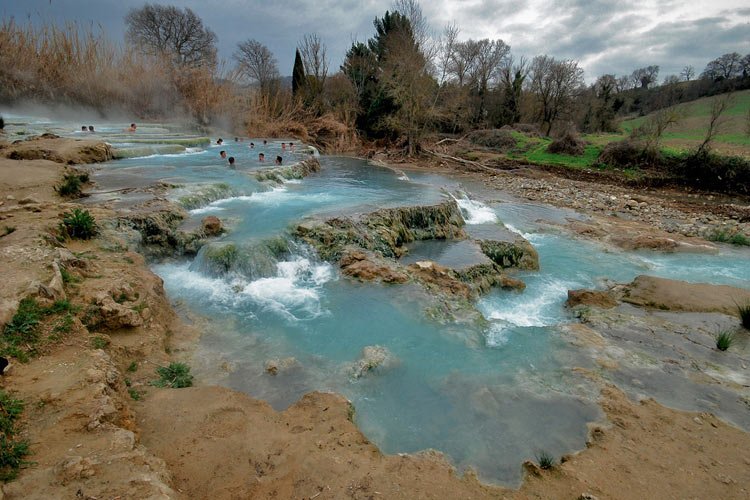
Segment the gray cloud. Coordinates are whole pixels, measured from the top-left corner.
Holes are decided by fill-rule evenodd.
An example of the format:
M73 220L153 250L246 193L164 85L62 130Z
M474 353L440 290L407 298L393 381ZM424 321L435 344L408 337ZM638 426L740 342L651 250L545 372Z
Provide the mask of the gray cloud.
M633 3L616 0L424 0L422 5L426 17L438 33L444 26L455 21L461 29L461 38L501 38L511 45L513 54L530 57L541 54L580 61L590 82L603 73L628 74L635 68L653 64L661 65L661 76L679 72L684 65L692 64L700 72L708 61L726 52L750 53L750 10L742 0L715 0L710 4L692 8L687 2L672 0ZM237 42L254 37L268 46L276 54L282 74L290 74L296 44L305 33L317 32L327 44L332 70L337 69L352 39L365 40L373 34L372 20L392 7L390 0L280 0L273 2L254 0L192 0L172 3L192 8L219 37L220 57L230 60ZM0 16L23 22L75 22L87 26L100 27L115 41L121 42L124 34L123 18L130 8L141 6L145 2L138 0L0 0Z

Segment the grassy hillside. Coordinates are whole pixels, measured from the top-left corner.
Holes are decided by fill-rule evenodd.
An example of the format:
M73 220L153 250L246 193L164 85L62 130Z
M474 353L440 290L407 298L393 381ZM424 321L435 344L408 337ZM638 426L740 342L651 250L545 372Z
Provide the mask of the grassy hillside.
M748 114L750 110L750 90L745 90L734 94L729 108L722 117L722 122L714 146L716 152L750 157L750 136L747 132L748 122ZM679 122L669 127L664 135L663 144L668 147L678 150L687 150L700 144L705 136L714 97L707 97L688 103L681 104L674 107L684 116ZM634 128L642 124L648 117L641 117L623 121L621 127L625 133L629 133Z
M561 166L574 169L607 168L597 162L598 155L608 143L622 140L628 137L631 131L645 122L649 116L622 121L620 133L598 134L585 134L582 138L587 144L583 155L578 156L550 153L546 151L552 139L529 135L515 131L508 132L515 141L514 145L501 147L503 148L483 147L479 143L457 151L460 156L473 161L481 161L489 164L511 160L515 160L531 164ZM662 141L663 152L669 156L676 156L695 148L703 141L707 129L714 97L709 97L676 106L682 117L679 122L670 126L664 134ZM722 116L718 135L713 144L713 150L719 154L741 156L750 159L750 136L747 132L750 109L750 89L733 94L730 106ZM627 176L638 176L638 171L620 171Z

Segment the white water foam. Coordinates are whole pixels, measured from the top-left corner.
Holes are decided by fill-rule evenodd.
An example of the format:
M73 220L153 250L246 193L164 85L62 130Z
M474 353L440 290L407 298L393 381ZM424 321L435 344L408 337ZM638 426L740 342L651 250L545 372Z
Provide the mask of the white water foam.
M281 315L290 320L298 320L311 319L326 313L320 305L321 286L332 279L333 275L331 266L327 264L314 264L307 258L299 257L291 261L282 261L277 264L278 276L258 279L248 284L240 292L265 308Z
M478 201L465 198L454 198L462 212L464 219L467 224L477 224L494 223L498 221L498 217L497 216L492 208Z
M219 206L214 206L210 205L200 208L192 209L188 212L192 215L200 215L208 213L214 213L224 211L227 209Z
M494 323L490 333L494 332L496 336L506 328L513 327L541 327L557 324L560 320L559 308L572 284L553 279L547 279L527 289L524 293L514 297L510 300L502 301L487 299L480 304L486 317Z

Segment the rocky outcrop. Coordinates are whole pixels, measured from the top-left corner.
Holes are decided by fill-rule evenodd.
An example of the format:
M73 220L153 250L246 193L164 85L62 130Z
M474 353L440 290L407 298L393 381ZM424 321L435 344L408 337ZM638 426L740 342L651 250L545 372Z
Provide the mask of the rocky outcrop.
M641 275L629 284L617 287L613 290L621 301L638 306L655 309L674 311L705 312L718 312L731 315L738 315L738 305L750 304L750 290L742 289L724 285L716 285L700 283L690 283L645 275Z
M386 283L404 283L410 280L408 273L403 270L395 261L383 258L369 251L364 251L353 247L347 249L342 256L339 263L343 274L364 281L380 281Z
M617 306L617 302L614 296L608 291L602 291L579 289L577 290L568 290L568 297L566 303L566 307L573 308L579 306L592 306L602 308L612 308Z
M294 231L295 235L315 248L323 259L338 261L347 245L355 245L363 249L372 251L384 257L398 258L405 253L404 244L417 240L440 239L464 239L466 235L462 227L464 223L460 210L455 201L451 200L437 205L406 207L383 209L370 213L352 217L342 217L325 220L311 219L298 224Z
M70 165L75 164L86 164L104 162L113 159L112 147L103 142L69 139L61 138L52 134L44 134L44 135L14 142L2 150L2 154L6 157L13 160L38 160L42 159Z
M224 231L221 221L218 217L214 216L208 216L203 218L201 222L201 228L204 235L208 237L217 236L223 233Z
M514 268L524 270L539 270L539 259L538 254L531 244L526 240L520 237L511 242L504 241L482 240L480 243L482 251L496 264L502 268Z
M149 210L145 209L119 218L114 229L118 238L125 237L130 233L131 241L127 242L127 246L132 246L153 258L168 257L178 255L195 255L205 242L204 238L206 235L202 227L194 231L184 231L177 228L187 216L185 210L178 206L170 203L165 203L154 209ZM134 231L136 241L132 241Z
M264 367L266 373L275 376L280 373L284 373L297 368L300 368L300 365L296 358L292 357L287 357L285 358L277 358L266 360Z
M377 345L372 346L365 346L362 351L362 355L360 359L355 362L350 368L352 377L356 379L363 377L377 370L384 370L396 365L396 360L392 354L387 348Z
M262 182L269 181L281 184L289 180L301 179L315 172L319 172L321 168L317 158L309 158L292 165L286 166L279 166L258 171L254 175L257 180Z

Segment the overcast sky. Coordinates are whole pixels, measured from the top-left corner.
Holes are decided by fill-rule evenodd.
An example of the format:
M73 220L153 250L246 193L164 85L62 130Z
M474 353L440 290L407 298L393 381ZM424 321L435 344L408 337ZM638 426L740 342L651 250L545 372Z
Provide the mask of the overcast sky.
M655 64L661 67L659 78L678 73L686 65L693 65L699 74L708 61L728 52L750 53L750 2L746 0L655 0L647 1L605 0L423 0L421 4L426 18L437 34L449 23L455 22L461 30L460 39L500 38L510 45L513 55L531 57L542 54L579 60L589 83L603 73L628 74L635 68ZM290 76L296 43L306 33L317 32L328 47L331 70L337 70L352 40L365 40L373 34L372 20L392 7L392 0L191 0L163 2L193 9L218 36L220 57L230 60L238 41L254 38L267 45L277 57L281 73ZM64 23L73 21L103 29L111 39L122 42L124 31L123 17L132 8L141 6L146 2L135 0L0 0L0 15L5 20Z

